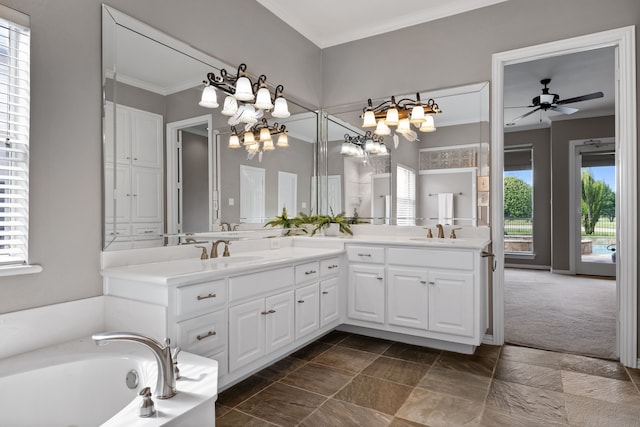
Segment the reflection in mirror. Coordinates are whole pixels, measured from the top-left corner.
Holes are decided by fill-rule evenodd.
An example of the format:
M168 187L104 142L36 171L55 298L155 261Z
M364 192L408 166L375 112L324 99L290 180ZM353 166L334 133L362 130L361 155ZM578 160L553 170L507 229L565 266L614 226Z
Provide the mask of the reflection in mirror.
M375 156L359 157L345 148L345 134L351 137L365 134L366 129L362 128L367 102L327 109L327 166L329 179L342 183L342 206L349 216L358 213L358 219L377 224L410 225L425 225L442 224L475 226L488 224L489 174L489 162L488 82L478 84L419 93L422 100L434 99L442 113L433 116L435 129L429 132L422 131L402 132L392 125L390 135L384 136L382 142L387 150L382 159ZM338 204L332 201L332 193L328 191L328 207ZM383 100L373 100L372 105L379 105ZM397 96L396 99L416 97L412 96Z
M103 5L103 47L104 133L103 155L104 207L104 250L111 250L148 247L184 243L187 233L219 232L222 226L243 230L262 227L266 220L279 214L284 206L293 212L310 210L317 138L317 113L295 103L288 94L290 117L277 119L280 125L286 125L289 146L253 156L244 149L233 149L228 146L232 130L220 108L213 110L200 106L204 80L210 72L219 73L221 69L236 69L108 6ZM267 124L276 125L270 118Z

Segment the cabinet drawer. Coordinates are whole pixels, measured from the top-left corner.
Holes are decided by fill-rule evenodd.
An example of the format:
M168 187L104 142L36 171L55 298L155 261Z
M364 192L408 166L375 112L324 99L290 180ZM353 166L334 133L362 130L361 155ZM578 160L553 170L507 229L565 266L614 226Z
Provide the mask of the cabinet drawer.
M210 355L217 349L225 349L227 341L227 331L226 310L219 310L219 311L177 323L177 345L186 351L201 355Z
M295 280L297 284L310 281L316 279L320 276L320 265L318 261L315 261L295 266Z
M186 286L177 288L176 303L176 313L178 317L189 315L195 313L209 311L224 306L226 299L226 287L224 279L215 281Z
M229 301L233 302L255 296L267 294L277 290L292 286L294 282L294 267L288 267L273 270L265 271L239 276L229 278Z
M390 264L426 267L445 268L463 270L472 270L474 267L474 254L472 251L454 250L428 249L397 248L388 248L388 263Z
M347 256L349 261L378 263L384 263L384 247L357 246L347 246Z
M135 222L132 226L133 229L132 232L136 239L154 239L163 236L162 228L162 224L158 223L153 223L135 224Z
M341 265L341 257L335 257L330 259L320 260L320 275L324 277L325 276L336 274L340 271Z

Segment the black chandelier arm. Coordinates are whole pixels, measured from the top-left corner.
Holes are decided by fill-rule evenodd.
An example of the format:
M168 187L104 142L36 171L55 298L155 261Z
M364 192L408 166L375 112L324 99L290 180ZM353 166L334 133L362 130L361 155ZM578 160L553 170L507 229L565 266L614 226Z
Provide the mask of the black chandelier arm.
M276 99L280 97L283 97L284 86L282 84L278 84L280 85L277 85L274 94L274 99Z

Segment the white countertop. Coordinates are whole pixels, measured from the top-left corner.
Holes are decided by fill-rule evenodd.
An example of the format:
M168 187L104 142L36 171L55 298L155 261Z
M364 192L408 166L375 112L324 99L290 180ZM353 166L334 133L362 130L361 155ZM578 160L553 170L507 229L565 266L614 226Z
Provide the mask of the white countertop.
M455 239L445 238L444 239L420 237L414 237L387 235L356 235L354 236L324 237L316 237L296 236L295 239L304 240L316 240L320 239L335 240L341 241L345 244L361 244L390 245L388 244L407 246L434 247L443 249L447 248L458 249L474 249L481 250L487 247L491 241L489 238L459 238Z

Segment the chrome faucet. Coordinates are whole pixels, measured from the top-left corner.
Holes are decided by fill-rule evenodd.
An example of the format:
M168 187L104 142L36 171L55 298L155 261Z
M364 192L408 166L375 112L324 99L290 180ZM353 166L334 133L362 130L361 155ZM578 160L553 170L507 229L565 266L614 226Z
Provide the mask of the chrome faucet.
M438 230L438 233L437 238L444 238L444 230L442 225L441 224L437 224L436 226Z
M106 332L92 335L92 339L96 342L96 345L105 345L113 341L124 341L135 342L144 345L152 351L156 359L158 367L158 375L155 393L157 398L162 399L168 399L176 395L176 381L174 372L174 364L169 339L166 338L164 344L160 343L154 339L143 335L129 332Z
M224 256L229 256L230 254L228 250L228 246L231 242L228 240L217 240L212 243L212 246L210 258L217 258L218 256L218 246L221 242L225 244L225 249L223 255Z

